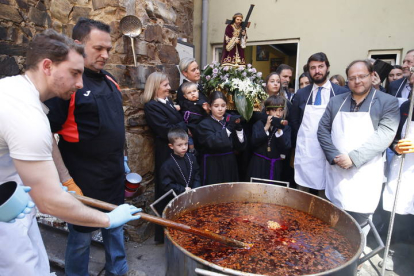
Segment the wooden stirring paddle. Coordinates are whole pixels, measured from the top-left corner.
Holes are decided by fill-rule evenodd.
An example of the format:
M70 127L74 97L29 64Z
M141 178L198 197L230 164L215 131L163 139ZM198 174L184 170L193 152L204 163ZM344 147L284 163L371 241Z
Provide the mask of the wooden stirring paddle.
M153 223L158 224L162 226L168 227L193 234L203 237L215 240L225 245L234 247L250 249L251 245L223 236L204 230L203 230L169 220L150 215L142 212L134 214L136 215L140 215L142 219L146 220ZM84 204L93 207L109 211L115 210L114 209L119 206L95 199L89 197L72 194L73 196Z

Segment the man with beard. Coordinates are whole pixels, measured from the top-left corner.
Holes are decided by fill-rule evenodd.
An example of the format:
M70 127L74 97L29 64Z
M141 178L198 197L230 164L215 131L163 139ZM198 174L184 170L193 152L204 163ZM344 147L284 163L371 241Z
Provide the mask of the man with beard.
M398 98L399 103L400 107L404 101L405 102L408 99L411 92L412 83L410 83L410 67L414 66L414 49L412 49L407 52L402 64L403 78L400 79L392 82L389 85L387 93Z
M326 178L326 196L332 203L348 212L360 225L367 236L370 227L364 227L367 223L369 218L374 212L379 202L382 188L384 167L383 154L386 148L390 145L394 138L398 128L400 118L397 99L374 88L373 83L374 73L372 64L365 60L356 60L349 65L346 70L350 92L335 97L330 100L320 121L317 136L327 161Z
M319 122L331 97L347 92L347 89L332 83L328 80L330 63L327 57L323 52L318 52L309 57L307 64L309 74L313 84L298 90L294 98L293 103L292 111L290 115L292 130L293 128L293 143L296 144L294 165L295 173L295 181L299 186L299 190L308 191L315 195L319 194L323 194L326 184L326 176L325 172L326 162L324 154L317 140L317 131Z
M285 64L280 64L276 70L276 73L279 75L281 84L281 91L285 92L283 94L289 101L293 99L292 98L294 94L290 92L289 91L289 84L291 80L293 73L293 68L290 66Z

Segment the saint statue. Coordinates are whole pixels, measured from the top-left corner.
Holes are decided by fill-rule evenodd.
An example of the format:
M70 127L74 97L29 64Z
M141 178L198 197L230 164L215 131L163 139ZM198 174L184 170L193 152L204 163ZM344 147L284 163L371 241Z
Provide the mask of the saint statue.
M242 29L243 15L240 13L236 13L233 17L231 23L226 26L223 45L223 50L221 64L223 66L245 66L246 64L244 54L244 49L246 48L247 36L246 31Z

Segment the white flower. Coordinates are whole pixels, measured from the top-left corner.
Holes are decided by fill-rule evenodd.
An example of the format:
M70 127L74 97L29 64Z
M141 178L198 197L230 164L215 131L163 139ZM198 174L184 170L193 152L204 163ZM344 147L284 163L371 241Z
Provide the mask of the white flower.
M205 77L208 82L211 78L212 77L208 75Z
M262 76L262 72L258 72L257 75L257 77L261 78Z
M256 73L257 71L254 67L252 70L253 73Z
M226 66L222 69L227 72L229 70L229 66Z
M247 67L250 68L253 66L251 64L247 64Z
M213 74L217 74L219 70L216 68L213 69Z

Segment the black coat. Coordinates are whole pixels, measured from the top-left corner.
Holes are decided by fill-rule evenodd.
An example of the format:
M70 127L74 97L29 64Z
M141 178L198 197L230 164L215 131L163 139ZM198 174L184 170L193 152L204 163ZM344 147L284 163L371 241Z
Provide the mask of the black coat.
M189 181L189 188L196 188L201 186L200 179L200 172L198 164L193 154L188 153L183 157L178 156L172 153L170 157L165 161L161 168L160 174L161 182L161 188L164 194L172 189L177 195L183 193L185 190L186 185L186 181ZM191 176L189 175L191 170Z
M403 78L390 82L388 88L387 93L393 96L400 97L401 97L402 90L403 90L407 82L407 78L403 77Z
M246 138L244 133L244 142L240 143L237 136L236 131L233 131L229 138L226 128L210 116L204 119L197 127L197 131L201 147L202 159L202 185L229 182L234 182L239 180L237 162L234 152L243 150L246 145ZM223 122L226 127L228 122ZM226 114L225 117L230 116Z
M250 161L248 171L249 178L253 177L276 180L281 180L282 164L282 160L276 161L274 163L273 170L271 170L271 166L272 160L267 159L276 159L281 158L281 155L288 156L291 146L291 130L290 126L285 126L283 133L280 137L276 138L274 130L269 130L269 135L264 131L265 121L261 120L255 123L253 127L253 132L251 141L253 148L253 154ZM270 147L270 153L268 150L268 144Z

